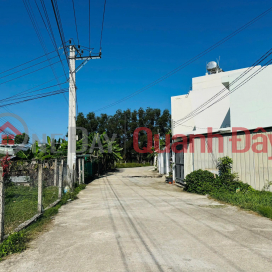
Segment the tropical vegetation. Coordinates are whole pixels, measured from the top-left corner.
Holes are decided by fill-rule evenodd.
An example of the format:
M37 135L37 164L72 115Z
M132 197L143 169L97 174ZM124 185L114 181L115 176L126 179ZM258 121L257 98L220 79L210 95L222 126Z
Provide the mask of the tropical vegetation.
M101 114L100 116L96 116L94 112L91 112L86 115L79 113L76 120L77 127L81 127L87 130L88 134L93 133L99 133L99 135L105 132L110 139L115 133L116 135L115 143L122 147L121 155L125 162L135 162L140 163L153 161L154 156L148 156L149 153L146 154L138 153L134 150L133 143L133 135L136 128L141 127L145 127L151 130L153 136L159 132L161 137L164 138L166 134L168 134L171 128L171 115L168 109L162 111L159 109L148 108L146 109L140 108L137 110L132 110L128 109L123 111L119 109L114 115ZM141 149L147 145L147 137L146 132L142 131L139 134L139 148ZM81 129L76 132L79 138L83 137Z

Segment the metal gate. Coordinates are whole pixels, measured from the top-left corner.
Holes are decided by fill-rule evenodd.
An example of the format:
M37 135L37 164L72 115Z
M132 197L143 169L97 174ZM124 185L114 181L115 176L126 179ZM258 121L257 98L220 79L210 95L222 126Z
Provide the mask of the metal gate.
M184 181L184 152L178 153L176 151L175 156L175 182L178 183L184 184L183 179ZM183 146L184 145L180 144L176 146L176 150L182 150Z

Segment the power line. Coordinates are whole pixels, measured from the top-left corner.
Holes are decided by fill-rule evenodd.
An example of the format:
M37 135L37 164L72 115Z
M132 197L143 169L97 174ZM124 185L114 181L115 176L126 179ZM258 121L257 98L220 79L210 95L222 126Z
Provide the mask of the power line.
M29 0L23 0L25 6L30 19L32 23L34 29L36 33L40 43L43 49L46 54L46 56L50 65L50 67L58 83L59 83L57 77L56 73L53 66L52 66L50 61L48 58L47 50L46 46L44 42L41 34L34 14L30 2L29 4ZM68 103L67 98L63 95L67 103ZM61 86L58 87L61 89Z
M0 77L0 79L7 77L20 72L31 68L33 67L41 64L48 61L49 60L45 60L41 62L35 64L22 69L12 73L8 74L4 76ZM59 56L55 56L49 59L50 60L57 58Z
M16 66L7 70L0 72L0 74L2 74L15 69L27 64L42 58L46 56L46 54L45 54L41 56L26 62ZM51 54L57 51L55 51L55 50L50 52L47 54Z
M64 50L68 66L69 68L70 66L69 59L65 44L65 39L62 27L61 19L59 13L57 2L55 0L51 0L52 7L54 12L54 14L58 29L61 40Z
M0 105L0 108L3 107L11 105L18 104L29 101L42 98L55 95L61 94L69 91L66 89L61 89L63 90L59 90L47 93L42 94L39 96L34 96L31 98L20 101L9 103L8 104Z
M37 3L36 0L35 1L36 5L39 11L40 15L48 33L52 43L56 50L58 48L57 45L53 30L52 29L51 23L47 12L46 6L44 2L44 0L40 0L45 16L48 25L48 29L41 12ZM68 82L68 79L63 62L59 53L58 51L58 56L61 63L62 68L64 73L67 80ZM68 105L68 101L64 93L63 95ZM58 83L59 83L58 78L55 76ZM59 89L61 89L61 87L59 84ZM49 32L48 30L49 27ZM63 49L65 50L64 47Z
M89 1L89 47L90 49L91 35L90 22L90 13L91 9L90 0Z
M10 97L20 96L19 95L23 93L28 93L29 91L41 86L46 84L55 80L55 79L56 78L52 79L41 84L35 86L31 88L21 92ZM60 78L64 76L66 75L61 75L63 76L57 77ZM4 99L0 101L6 100Z
M205 55L219 46L235 36L266 15L270 12L272 11L272 7L271 7L265 11L242 26L224 38L219 41L200 53L195 56L178 67L156 80L135 92L127 96L108 105L98 109L93 112L97 112L108 108L114 106L127 100L149 89L164 80L175 74L189 65Z
M188 121L196 116L222 100L241 87L257 75L265 69L272 63L272 59L269 60L269 61L265 63L263 67L261 67L258 69L251 75L243 81L240 83L232 90L221 97L219 98L214 102L213 103L202 110L198 112L197 112L193 115L192 115L187 118L185 119L188 119L184 121L180 123L179 123L173 127L176 127L183 124L183 122L187 122Z
M1 103L12 100L19 99L20 99L23 94L32 93L47 89L55 87L59 85L60 84L58 84L57 84L53 85L46 87L36 90L27 92L26 91L22 92L19 94L8 97L4 99L0 100L0 104ZM64 82L62 83L61 84L62 84L66 83ZM17 98L18 96L20 98ZM16 98L14 98L15 96Z
M44 69L52 65L59 63L59 61L55 62L51 64L51 63L48 65L41 68L37 69L33 71L17 77L6 81L1 83L0 84L1 85L12 81L23 77L39 71Z
M8 103L9 101L13 101L27 98L38 97L44 94L48 94L46 93L42 93L40 94L36 94L32 95L34 94L30 95L22 96L14 98L7 99ZM59 84L56 84L56 85L49 87L51 88ZM58 91L54 91L54 93L56 92ZM47 93L51 93L53 92L49 92ZM43 88L46 89L48 88Z
M52 29L51 23L47 12L46 6L44 2L44 0L40 0L45 16L48 26L48 28L45 22L39 7L36 1L35 2L41 17L43 21L50 38L55 49L59 49L58 48L54 34L53 30ZM64 65L60 56L59 51L57 51L59 59L60 59L63 71L65 75L67 80L68 80L64 66ZM48 29L49 27L49 31Z
M77 35L78 45L81 44L79 42L79 38L77 25L76 14L75 9L74 0L72 0L73 9L75 22L76 30Z
M229 85L229 87L230 87L247 74L253 69L267 58L272 54L272 48L269 50L256 61L245 71L231 82ZM225 87L222 90L217 93L212 97L202 104L197 108L190 113L184 117L174 122L175 126L178 122L181 122L193 115L199 110L208 104L213 100L216 98L225 91L229 91L229 89Z
M65 42L65 38L62 26L61 18L59 12L58 5L56 0L51 0L51 3L53 8L54 14L56 21L60 36L61 40L64 50L67 62L69 69L69 74L73 81L75 88L77 88L74 80L72 74L75 71L71 71L71 70L68 53L67 50ZM74 98L75 100L75 97Z
M106 4L106 0L105 0L104 5L103 15L102 24L101 31L100 46L100 51L101 53L102 45L102 39L103 35L104 21L105 16Z

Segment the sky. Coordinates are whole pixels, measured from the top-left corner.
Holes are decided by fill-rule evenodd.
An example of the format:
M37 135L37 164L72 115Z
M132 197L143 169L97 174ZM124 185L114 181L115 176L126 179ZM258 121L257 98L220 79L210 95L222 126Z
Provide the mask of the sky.
M270 48L272 43L271 29L272 25L272 11L267 15L234 37L206 55L160 83L123 102L99 112L100 108L105 107L146 86L171 71L231 33L272 6L269 0L234 0L224 1L206 0L184 1L140 0L136 1L122 0L107 0L102 43L102 58L98 60L90 60L76 75L78 111L86 114L93 111L98 115L102 113L113 114L118 110L148 108L171 109L171 96L187 94L191 87L192 78L204 75L206 71L206 63L220 58L220 65L225 71L248 67ZM8 76L7 74L47 59L43 58L9 72L2 72L45 54L22 0L2 0L0 12L0 41L2 53L0 60L0 86L2 99L26 90L50 80L51 82L40 87L46 87L57 83L50 67L6 83L6 81L48 65L46 62L21 72ZM0 113L11 112L21 117L27 124L30 136L35 133L41 141L43 135L59 134L56 138L64 136L67 132L68 120L68 93L58 95L0 108ZM99 52L104 0L91 0L90 22L91 36L91 45L94 53ZM89 47L89 0L75 0L75 9L80 45ZM71 0L57 0L66 41L72 38L78 45L72 2ZM48 52L54 51L54 47L47 33L35 4L35 0L27 0L31 5L38 24L39 31ZM45 0L46 6L58 46L61 47L61 41L51 5L49 0ZM8 121L24 133L23 125L12 117L4 117L0 116L0 125ZM63 75L62 66L58 62L54 67L58 77ZM65 77L60 77L59 82L65 82ZM64 60L65 69L68 70L68 63ZM45 91L53 91L59 89L56 87ZM49 57L56 57L53 52ZM68 88L66 83L61 87Z

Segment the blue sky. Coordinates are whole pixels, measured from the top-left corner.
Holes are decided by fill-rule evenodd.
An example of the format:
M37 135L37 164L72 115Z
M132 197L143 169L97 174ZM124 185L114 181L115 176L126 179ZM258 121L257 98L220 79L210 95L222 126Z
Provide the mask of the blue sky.
M253 1L238 0L222 1L209 0L183 1L140 0L136 1L120 0L107 0L102 46L102 60L90 60L77 74L78 100L79 112L87 113L108 105L142 88L172 70L226 36L270 7L271 2L263 0ZM221 67L225 70L231 70L248 67L258 58L271 47L272 41L271 31L272 23L272 12L230 40L184 69L155 86L136 96L101 112L113 115L117 109L134 109L150 107L170 110L170 97L187 93L191 86L191 78L204 75L206 62L214 60L220 56ZM0 14L1 26L0 31L2 52L0 62L0 73L17 65L45 54L32 25L22 0L3 0L1 4ZM9 110L23 118L29 127L30 134L35 133L41 138L43 133L50 134L66 134L68 121L68 106L64 96L58 95L0 109L0 113ZM0 79L0 85L2 98L10 96L55 78L50 67L38 72L5 84L1 83L16 76L15 75ZM91 1L91 45L95 53L99 51L100 34L104 0ZM75 0L75 4L79 34L80 45L88 46L88 0ZM77 41L71 0L59 0L58 3L66 40L72 38ZM55 50L41 21L34 1L30 0L31 4L48 51ZM45 0L57 42L60 47L61 43L49 0ZM22 125L11 118L0 119L1 126L7 119L19 129L23 130ZM55 68L58 76L64 74L59 63ZM56 84L56 80L44 86ZM66 69L68 64L64 61ZM65 81L63 76L60 81Z

